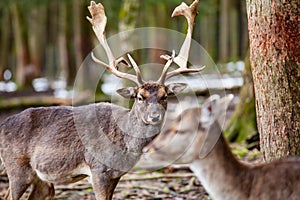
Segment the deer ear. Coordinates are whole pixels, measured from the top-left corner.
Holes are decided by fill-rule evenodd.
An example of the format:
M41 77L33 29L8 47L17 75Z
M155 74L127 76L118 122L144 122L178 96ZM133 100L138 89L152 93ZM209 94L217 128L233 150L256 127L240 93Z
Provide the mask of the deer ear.
M172 83L166 86L168 89L168 95L174 95L180 92L186 88L187 86L187 84L185 83Z
M205 140L203 141L203 145L199 154L199 158L203 158L208 155L208 153L212 150L219 138L222 133L222 131L225 120L226 111L229 105L233 98L233 94L229 94L224 97L221 98L217 95L213 95L208 98L203 104L201 107L201 125L202 127L207 129L208 130L205 135ZM211 125L216 122L217 120L218 124L219 125Z
M201 115L202 123L209 123L206 125L210 126L211 123L215 121L213 120L218 120L219 124L222 126L224 122L226 111L228 107L234 96L231 94L229 94L224 97L220 98L219 95L213 95L208 98L203 104L201 107L202 111L201 110Z
M218 95L213 95L206 99L205 102L202 104L201 109L201 122L203 127L208 128L213 122L215 117L214 113L215 114L216 103L220 98L220 96Z
M122 88L117 90L116 92L123 97L128 99L132 99L135 98L136 94L136 91L134 87L128 87L126 88Z

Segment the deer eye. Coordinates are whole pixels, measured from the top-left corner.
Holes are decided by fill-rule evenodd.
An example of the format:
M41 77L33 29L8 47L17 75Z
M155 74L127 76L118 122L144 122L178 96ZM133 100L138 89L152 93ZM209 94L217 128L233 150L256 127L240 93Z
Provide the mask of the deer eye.
M161 100L167 100L167 96L168 97L166 94L165 96L161 97Z
M139 94L138 93L137 98L138 102L140 103L144 101L144 97Z

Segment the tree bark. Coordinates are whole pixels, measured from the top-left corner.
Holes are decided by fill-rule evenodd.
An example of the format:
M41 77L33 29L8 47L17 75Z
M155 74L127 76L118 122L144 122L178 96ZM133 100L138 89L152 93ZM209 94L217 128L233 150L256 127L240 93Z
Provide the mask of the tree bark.
M9 54L9 41L10 29L8 28L7 27L9 23L9 14L8 9L4 9L2 15L1 14L2 19L1 23L2 27L1 31L0 51L0 81L3 80L4 80L4 72L7 67L8 69L7 62L8 64L8 60L7 58Z
M230 52L229 57L230 60L237 60L238 58L238 45L239 39L238 20L238 8L236 0L231 0L230 3L229 11L227 12L231 13L229 15L229 43L230 43L228 52L229 51Z
M260 134L260 144L265 160L269 160L290 155L300 155L300 101L299 103L300 89L299 85L300 77L300 29L299 24L300 18L300 7L299 0L281 1L267 0L263 1L247 0L248 27L249 31L251 68L253 76L256 101L256 107L258 130Z
M14 38L15 42L16 54L16 83L20 86L28 86L31 82L29 77L31 76L32 72L31 66L29 64L28 66L29 60L29 55L27 45L25 41L25 36L24 32L25 26L26 26L22 20L23 19L24 20L21 16L20 8L18 6L17 2L15 2L10 6L11 10L13 29Z
M223 0L221 1L220 2L220 25L219 38L220 42L219 47L219 60L222 61L226 61L226 60L228 57L228 49L229 31L229 12L228 14L229 6L229 0Z
M68 54L66 33L67 23L67 14L66 3L64 2L62 2L59 7L58 10L58 19L59 23L58 28L58 41L59 61L59 76L65 79L65 80L69 80L69 65Z
M45 53L44 51L46 42L46 7L45 5L41 5L31 9L28 20L28 41L29 45L30 61L31 65L32 63L33 73L33 77L37 77L41 76L43 58Z
M76 70L78 70L83 60L82 45L82 39L81 34L82 36L81 30L82 32L81 25L82 24L81 22L84 17L82 14L82 12L81 8L83 7L83 3L80 1L74 1L73 5L72 3L73 15L73 25L74 43L74 47L75 51L74 52L75 56L75 60Z

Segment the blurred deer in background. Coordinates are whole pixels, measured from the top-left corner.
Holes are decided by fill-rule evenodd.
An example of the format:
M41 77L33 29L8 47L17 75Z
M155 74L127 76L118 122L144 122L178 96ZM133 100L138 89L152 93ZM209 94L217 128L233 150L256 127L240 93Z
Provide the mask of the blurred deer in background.
M176 94L185 88L186 84L181 83L165 84L166 80L181 73L201 71L203 69L187 69L188 54L190 47L193 22L196 15L198 0L189 7L184 4L177 7L172 16L183 15L187 18L189 31L177 57L173 51L171 56L165 55L161 57L167 60L160 78L156 81L145 82L142 78L138 66L128 53L128 57L136 75L125 73L118 70L118 65L122 62L129 63L123 58L115 59L105 37L106 18L103 6L92 1L88 8L93 18L88 18L92 25L95 33L108 56L109 64L100 61L92 53L92 59L118 77L129 80L137 84L137 87L130 87L116 90L121 96L135 100L131 110L110 103L99 103L76 107L49 107L31 108L8 118L0 124L0 154L9 179L9 189L5 198L9 200L18 200L31 184L33 187L29 196L30 200L54 199L54 184L61 183L72 183L89 176L97 200L103 200L112 199L113 192L121 176L133 167L140 157L143 148L159 133L167 106L167 96ZM167 72L173 61L180 67L176 71Z
M143 158L151 162L162 162L169 163L172 161L177 164L188 164L209 194L215 200L242 200L246 199L253 200L281 200L285 199L292 200L296 200L300 198L300 157L282 159L277 161L258 165L251 165L242 163L232 154L231 150L223 136L220 124L224 121L224 114L233 96L229 95L220 99L213 95L201 108L194 108L183 111L172 123L171 128L164 131L150 144L143 150L146 152Z

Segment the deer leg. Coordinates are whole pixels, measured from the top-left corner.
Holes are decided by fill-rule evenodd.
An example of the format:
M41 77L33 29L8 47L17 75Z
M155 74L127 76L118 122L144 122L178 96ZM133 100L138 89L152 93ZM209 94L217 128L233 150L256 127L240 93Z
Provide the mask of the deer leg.
M19 200L23 194L36 178L36 176L34 172L31 168L28 163L24 162L23 163L19 162L16 163L14 159L12 162L9 162L5 163L7 174L9 181L9 190L8 190L6 195L5 200Z
M112 199L113 194L116 187L120 179L121 178L117 178L115 179L111 179L111 183L109 189L108 187L108 191L109 199Z
M109 176L101 174L102 175L94 175L93 173L92 180L92 184L96 199L99 200L111 200L113 195L113 193L118 183L120 178L111 179Z
M10 189L9 187L4 196L4 200L9 200Z
M54 200L54 197L55 193L53 184L44 182L39 179L38 179L33 183L33 187L31 192L28 198L28 200Z
M5 200L19 200L23 194L26 190L31 184L32 179L29 176L29 180L28 178L27 180L26 173L22 174L24 175L24 177L17 175L19 174L14 174L10 176L9 172L8 174L9 180L9 188L6 195L5 196Z

